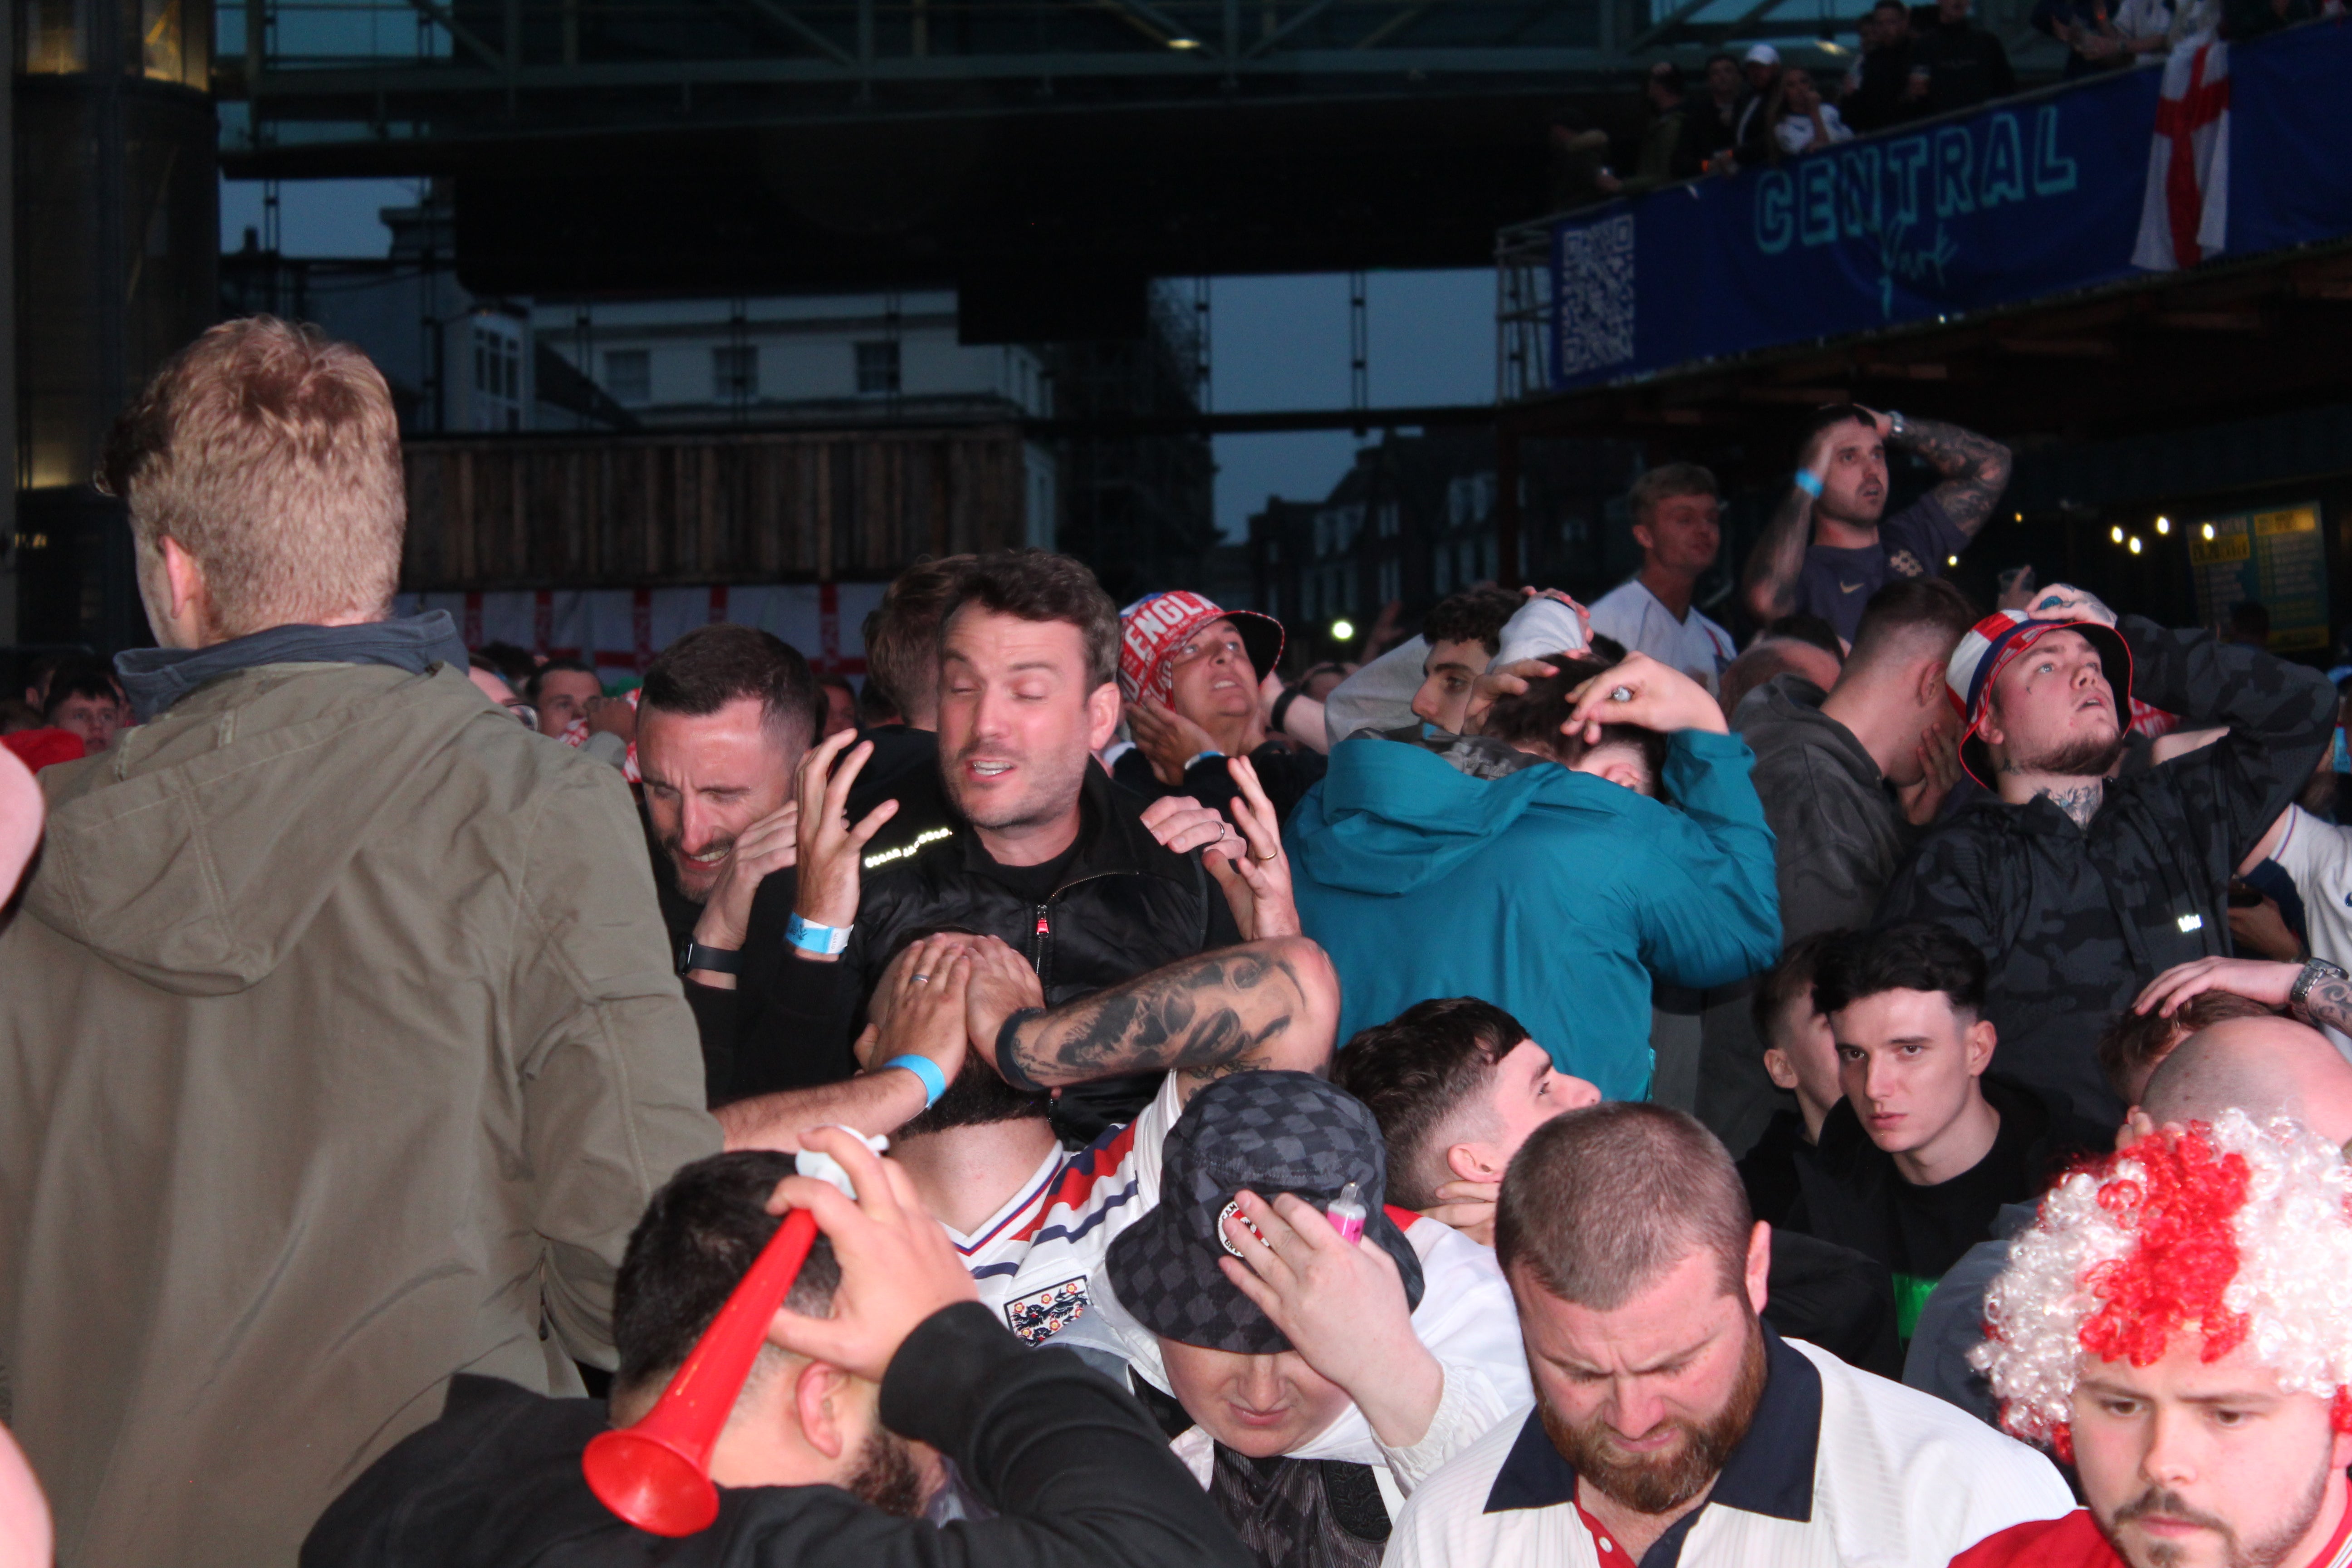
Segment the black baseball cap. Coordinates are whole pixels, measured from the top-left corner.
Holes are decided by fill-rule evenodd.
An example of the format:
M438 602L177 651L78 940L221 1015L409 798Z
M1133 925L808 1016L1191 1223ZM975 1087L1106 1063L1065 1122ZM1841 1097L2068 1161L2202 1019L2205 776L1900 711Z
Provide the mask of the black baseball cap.
M1120 1304L1142 1325L1160 1336L1199 1347L1246 1354L1275 1354L1293 1348L1280 1330L1227 1279L1217 1260L1234 1254L1220 1229L1244 1188L1269 1201L1286 1192L1324 1209L1352 1182L1368 1211L1364 1236L1391 1255L1402 1278L1409 1307L1418 1306L1425 1287L1418 1256L1385 1210L1384 1144L1373 1115L1361 1102L1320 1078L1307 1073L1262 1071L1228 1076L1197 1091L1166 1138L1160 1203L1110 1244L1107 1275Z

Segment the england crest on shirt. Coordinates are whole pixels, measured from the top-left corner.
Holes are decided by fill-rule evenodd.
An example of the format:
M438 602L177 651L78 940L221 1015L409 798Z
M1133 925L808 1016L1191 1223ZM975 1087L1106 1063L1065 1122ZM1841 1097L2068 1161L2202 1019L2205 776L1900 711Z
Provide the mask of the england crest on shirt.
M1065 1280L1005 1303L1004 1311L1010 1329L1024 1342L1034 1347L1076 1321L1091 1302L1085 1276Z

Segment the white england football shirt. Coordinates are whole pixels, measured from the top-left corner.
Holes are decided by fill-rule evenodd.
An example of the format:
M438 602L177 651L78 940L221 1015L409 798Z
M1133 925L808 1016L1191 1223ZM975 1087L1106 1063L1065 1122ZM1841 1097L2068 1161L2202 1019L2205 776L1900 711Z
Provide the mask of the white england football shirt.
M1133 1122L1107 1131L1091 1145L1073 1154L1055 1148L1008 1204L970 1235L948 1233L978 1283L982 1301L1000 1313L1014 1333L1034 1346L1075 1321L1092 1301L1087 1279L1102 1261L1111 1240L1153 1205L1160 1189L1162 1144L1181 1112L1176 1077L1171 1073L1155 1099Z
M1592 632L1612 638L1631 651L1639 651L1690 676L1712 692L1717 689L1719 674L1737 654L1730 634L1694 607L1680 621L1636 576L1599 599L1589 608Z
M1673 1527L1643 1555L1640 1568L1844 1568L1848 1565L1943 1564L1989 1535L2026 1521L2061 1517L2075 1506L2072 1495L2049 1459L1940 1400L1856 1369L1806 1343L1782 1340L1767 1327L1769 1380L1749 1430L1727 1458L1704 1504ZM1399 1517L1382 1568L1599 1568L1603 1553L1576 1505L1576 1475L1550 1443L1535 1409L1524 1406L1420 1485Z

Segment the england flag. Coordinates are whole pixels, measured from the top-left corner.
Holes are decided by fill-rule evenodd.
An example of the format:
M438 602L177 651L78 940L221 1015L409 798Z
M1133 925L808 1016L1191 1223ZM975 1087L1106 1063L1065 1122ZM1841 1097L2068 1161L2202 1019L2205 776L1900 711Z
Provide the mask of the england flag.
M2177 46L2168 60L2155 123L2140 228L2133 263L2145 269L2168 270L2191 266L2227 248L2230 90L2227 45L2205 34Z

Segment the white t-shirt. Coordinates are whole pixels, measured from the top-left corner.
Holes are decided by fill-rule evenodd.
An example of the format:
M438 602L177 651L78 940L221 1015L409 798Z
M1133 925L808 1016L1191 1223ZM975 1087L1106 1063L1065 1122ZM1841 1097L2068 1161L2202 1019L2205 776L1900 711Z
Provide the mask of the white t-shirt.
M2305 931L2313 955L2352 971L2352 830L2330 824L2290 805L2286 830L2271 857L2294 881L2304 904ZM2324 1030L2340 1053L2352 1060L2352 1038L2332 1028Z
M1682 1568L1829 1568L1848 1564L1942 1564L2000 1529L2072 1512L2074 1499L2049 1459L1939 1399L1857 1369L1802 1342L1779 1341L1771 1348L1770 1379L1749 1430L1727 1457L1703 1507L1692 1517L1677 1554ZM1601 1555L1574 1500L1577 1479L1549 1440L1531 1406L1523 1406L1418 1487L1399 1515L1382 1568L1597 1568Z
M1631 651L1642 652L1691 676L1710 691L1717 689L1719 674L1737 654L1730 634L1693 607L1680 621L1636 576L1601 597L1589 608L1592 632L1614 639Z
M1101 1263L1111 1240L1153 1205L1160 1189L1162 1146L1181 1110L1176 1076L1171 1073L1152 1103L1130 1124L1108 1131L1090 1146L1073 1154L1054 1149L1012 1200L970 1235L947 1232L978 1284L982 1302L1003 1315L1008 1328L1034 1346L1078 1318L1092 1301L1087 1278Z
M1813 129L1811 117L1790 113L1775 126L1775 135L1782 153L1792 155L1805 152L1811 144ZM1843 121L1835 106L1825 103L1821 108L1822 128L1827 141L1832 143L1853 140L1853 132Z

